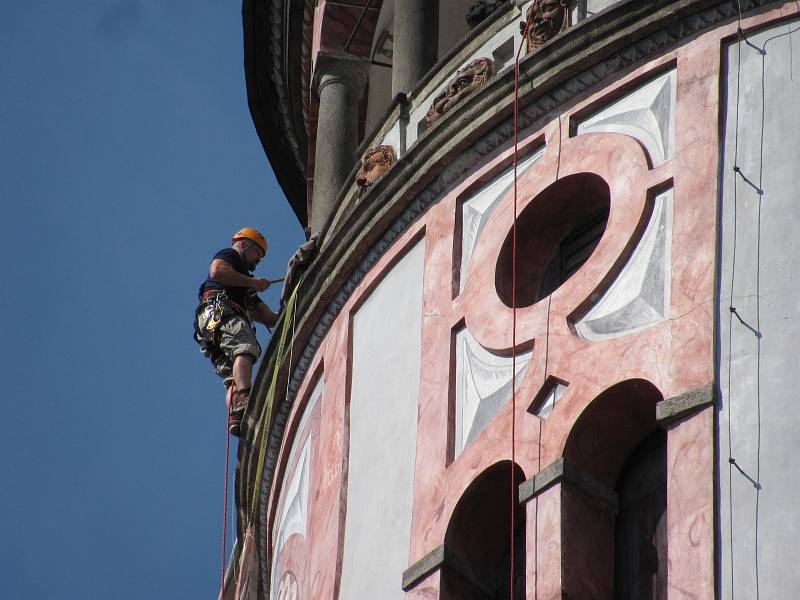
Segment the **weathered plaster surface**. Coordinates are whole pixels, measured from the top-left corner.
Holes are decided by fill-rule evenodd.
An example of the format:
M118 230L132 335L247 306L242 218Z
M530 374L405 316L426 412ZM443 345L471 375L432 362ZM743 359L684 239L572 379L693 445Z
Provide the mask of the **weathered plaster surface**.
M708 406L699 413L668 428L667 459L668 479L667 483L668 593L670 597L680 597L688 592L698 598L714 598L714 546L708 542L714 535L714 447L713 443L714 411L713 406Z
M368 271L333 324L320 351L325 367L325 425L320 432L325 500L312 509L310 522L319 520L321 532L309 528L309 540L316 539L312 597L349 597L336 584L337 573L348 570L346 519L340 508L349 497L347 463L358 458L346 438L347 359L350 315L424 228L425 233L419 378L408 383L418 395L410 537L403 566L391 575L398 591L403 570L442 544L450 515L466 487L489 466L511 456L511 414L515 408L514 456L528 479L561 456L574 423L603 391L622 380L641 379L651 383L668 399L710 384L714 379L713 337L718 148L721 39L735 33L735 22L695 38L566 108L560 118L521 131L526 144L545 137L545 153L520 179L519 211L534 201L543 190L564 176L588 172L601 176L611 189L611 209L606 232L589 260L547 299L517 311L517 352L533 347L533 358L519 390L515 407L509 401L457 459L452 460L452 334L463 324L486 350L509 354L512 311L496 296L494 272L501 246L511 227L513 198L510 189L494 208L475 246L462 294L454 290L456 217L465 193L504 168L511 151L506 144L457 181ZM669 596L714 597L713 408L709 406L668 425ZM615 280L638 243L651 215L649 197L672 188L672 215L669 304L666 320L613 339L587 341L574 334L573 324L592 307ZM675 74L674 153L658 165L635 138L617 133L596 132L573 136L573 124L671 69ZM561 519L564 503L557 485L527 503L527 579L542 599L559 597L563 588ZM740 386L736 448L749 472L754 448L742 435L754 425L752 409L753 377L745 369L735 383ZM790 324L783 330L778 319L791 314L790 265L776 258L773 285L782 301L774 313L775 330L789 340ZM529 405L550 375L570 383L546 420L526 412ZM778 222L777 210L773 217L774 245L765 244L764 251L785 252L776 242L792 245L786 218ZM435 598L439 587L439 573L432 573L406 594L413 598ZM751 508L755 493L750 483L736 478L737 515ZM735 347L748 369L760 344L740 336ZM791 438L786 421L763 419L764 431ZM737 529L735 550L753 548L754 530ZM741 310L756 310L747 292L755 283L742 283ZM792 355L785 343L768 346L765 335L762 348L783 357ZM785 372L770 370L770 381L783 386ZM751 564L740 554L733 559L738 573ZM765 22L781 14L775 10L747 23ZM775 446L776 471L788 462ZM788 179L778 178L772 189L791 189ZM777 582L784 566L776 557L772 567ZM754 259L743 250L743 263ZM794 534L790 526L781 535Z
M743 22L748 42L739 43L733 33L722 51L726 69L722 84L726 100L720 117L724 120L724 154L721 166L721 266L717 312L719 321L719 430L718 463L720 502L720 598L778 598L793 594L800 585L800 571L793 551L800 537L800 522L797 518L797 498L800 493L796 450L800 444L797 399L800 377L796 358L800 327L797 280L800 255L797 232L798 215L797 166L800 162L800 144L795 133L800 127L797 98L800 94L795 48L800 41L797 3L786 3L781 10L788 20L761 28L772 14ZM734 165L740 167L740 176L733 171Z
M411 527L411 515L418 407L421 351L422 277L425 243L423 239L414 245L393 267L354 313L352 323L352 359L349 407L349 444L341 592L342 598L403 598L403 593L398 584L406 567Z

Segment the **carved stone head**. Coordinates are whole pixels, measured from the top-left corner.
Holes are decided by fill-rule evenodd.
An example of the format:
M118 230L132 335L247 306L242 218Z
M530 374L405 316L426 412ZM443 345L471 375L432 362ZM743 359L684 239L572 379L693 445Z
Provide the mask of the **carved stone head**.
M535 50L570 26L570 0L534 0L526 15L528 24L527 43L528 52Z
M397 159L394 148L390 145L380 145L366 151L362 158L362 164L356 176L356 183L362 194L390 169Z
M430 125L461 100L486 83L493 73L493 63L491 59L485 57L476 59L459 70L446 89L436 96L424 120Z

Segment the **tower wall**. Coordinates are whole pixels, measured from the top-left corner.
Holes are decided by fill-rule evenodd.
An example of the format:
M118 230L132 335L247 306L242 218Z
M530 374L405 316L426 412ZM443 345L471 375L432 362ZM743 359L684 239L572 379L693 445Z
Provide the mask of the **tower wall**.
M787 550L800 538L800 524L791 515L791 500L800 492L793 450L800 442L797 424L799 415L793 394L800 384L800 375L794 367L799 323L796 267L800 254L796 233L797 204L796 165L800 164L800 145L794 132L800 127L797 99L800 90L793 63L793 45L798 41L798 19L789 19L748 33L746 41L735 38L723 47L725 100L722 113L724 129L720 226L721 232L719 289L718 372L721 402L718 408L720 513L721 597L779 597L800 586L800 577Z
M790 132L797 119L791 56L795 3L751 3L739 22L736 1L655 8L620 2L535 51L521 62L518 169L513 175L513 66L502 51L518 13L502 13L439 64L404 105L395 105L364 146L393 145L397 159L380 179L359 190L351 173L325 235L320 257L307 273L309 295L295 323L295 352L279 373L289 392L277 405L259 510L261 553L274 581L295 581L304 598L458 598L497 594L513 585L529 598L611 598L636 577L620 566L633 551L657 597L782 596L795 576L787 548L797 532L790 517L795 483L790 476L793 433L791 350L793 311L792 171L798 152ZM491 559L471 550L496 541L490 527L467 528L477 488L491 507L500 493L525 512L518 532L525 567L504 583L511 557ZM423 116L457 71L488 55L506 62L469 96L423 125ZM484 478L501 464L509 467L508 485L486 487ZM623 531L649 530L647 548L629 549ZM307 505L302 526L291 526L290 496ZM664 499L637 512L638 488ZM751 44L768 49L764 55L736 37L740 24ZM512 232L517 226L517 261L512 265ZM259 378L263 382L275 362L264 361ZM241 473L255 472L246 452ZM281 597L275 583L264 582L272 597Z

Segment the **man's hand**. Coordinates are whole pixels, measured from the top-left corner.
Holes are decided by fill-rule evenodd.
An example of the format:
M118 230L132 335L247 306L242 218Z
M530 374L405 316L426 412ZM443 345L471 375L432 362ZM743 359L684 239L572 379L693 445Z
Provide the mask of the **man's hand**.
M270 282L266 279L262 278L252 278L252 280L249 287L253 288L258 292L263 292L267 290L270 286Z
M273 311L263 302L259 302L257 306L249 311L251 318L256 321L260 322L270 328L275 326L279 315Z

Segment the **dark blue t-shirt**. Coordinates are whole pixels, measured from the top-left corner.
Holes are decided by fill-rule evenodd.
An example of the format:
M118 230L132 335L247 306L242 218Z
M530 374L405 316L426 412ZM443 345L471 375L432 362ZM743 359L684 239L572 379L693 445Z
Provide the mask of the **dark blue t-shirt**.
M225 290L229 299L243 307L247 308L250 303L261 301L258 297L253 294L252 299L248 302L246 298L247 293L250 288L225 286L213 280L209 276L201 285L197 296L201 298L204 292L208 290ZM234 270L243 275L251 276L250 271L238 252L232 248L226 248L216 253L212 260L220 259L226 262L232 266Z

